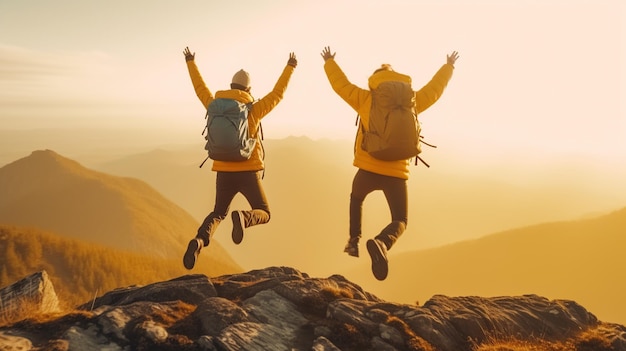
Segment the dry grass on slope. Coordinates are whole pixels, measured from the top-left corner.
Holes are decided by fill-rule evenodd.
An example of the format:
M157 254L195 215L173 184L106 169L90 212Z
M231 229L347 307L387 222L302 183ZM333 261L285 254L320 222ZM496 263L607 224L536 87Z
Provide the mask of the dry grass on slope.
M225 266L222 262L211 257L205 257L192 272L183 267L181 259L164 259L159 257L134 253L66 238L36 229L20 228L0 225L0 287L7 286L35 272L45 270L49 275L62 308L66 306L70 308L91 301L95 296L120 287L135 285L143 285L171 279L191 273L204 274L210 277L240 272L238 267Z
M615 332L608 325L600 324L596 328L586 330L581 332L573 338L563 341L549 341L538 338L534 340L520 340L513 337L499 338L495 337L485 342L479 344L475 343L472 349L474 351L574 351L616 351L612 344L611 339Z

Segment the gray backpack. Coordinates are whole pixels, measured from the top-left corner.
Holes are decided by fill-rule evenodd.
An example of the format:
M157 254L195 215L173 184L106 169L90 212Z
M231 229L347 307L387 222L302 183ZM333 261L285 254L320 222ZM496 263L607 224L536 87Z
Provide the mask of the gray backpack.
M202 134L206 131L205 137L206 141L205 148L208 152L208 158L221 161L238 162L249 159L258 141L256 136L251 136L249 131L248 120L248 116L252 103L244 103L231 99L219 98L212 101L207 107L206 120L206 126Z

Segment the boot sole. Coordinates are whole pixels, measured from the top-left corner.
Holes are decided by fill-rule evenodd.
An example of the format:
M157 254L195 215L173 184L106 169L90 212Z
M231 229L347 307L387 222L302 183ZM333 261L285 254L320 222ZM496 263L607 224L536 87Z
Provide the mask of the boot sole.
M386 257L379 245L375 240L371 239L367 241L366 246L372 262L372 271L374 275L377 280L385 280L388 274L388 262Z
M191 269L195 266L195 262L196 262L200 247L200 245L197 239L194 239L189 242L187 250L184 255L183 259L183 263L186 269L190 270Z
M244 233L244 227L245 225L243 220L243 216L240 212L236 211L231 212L231 216L233 224L232 235L232 239L235 244L239 244L242 242Z

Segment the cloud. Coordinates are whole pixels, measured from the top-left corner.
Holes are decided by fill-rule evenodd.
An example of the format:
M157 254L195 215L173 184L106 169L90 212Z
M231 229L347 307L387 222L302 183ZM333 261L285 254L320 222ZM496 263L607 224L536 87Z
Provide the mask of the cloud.
M114 71L112 58L101 52L77 52L61 51L57 52L41 51L20 47L0 44L0 102L4 104L22 104L26 101L32 103L44 101L73 99L77 97L86 95L86 87L97 86L96 82L100 81Z
M0 43L0 84L11 84L22 83L31 84L38 81L42 82L46 80L56 79L64 77L74 77L79 76L87 72L98 72L105 73L110 70L110 57L104 53L98 52L59 52L39 51L26 48L6 45Z
M0 44L0 117L3 127L12 128L39 125L66 123L76 124L77 120L83 123L92 123L113 115L135 115L140 107L128 106L131 101L119 101L118 96L124 94L123 89L117 89L121 84L114 85L110 79L122 70L114 58L102 52L90 51L40 51L27 48ZM133 96L127 92L126 96Z
M61 76L71 74L74 69L62 54L54 54L38 52L18 47L4 45L0 44L0 82L9 82L14 83L22 81L29 82L40 79L47 76Z

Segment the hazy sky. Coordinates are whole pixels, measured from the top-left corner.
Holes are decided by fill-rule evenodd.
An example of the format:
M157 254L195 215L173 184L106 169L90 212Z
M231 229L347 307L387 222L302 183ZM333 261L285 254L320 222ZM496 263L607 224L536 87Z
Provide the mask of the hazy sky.
M254 97L261 97L272 89L292 50L300 60L284 99L263 124L267 138L280 138L290 135L304 135L314 138L354 138L356 114L332 91L324 73L320 51L327 45L337 52L336 59L353 83L366 88L368 75L382 63L391 63L396 70L413 76L415 89L426 83L454 49L461 52L454 75L442 99L420 117L430 140L479 153L483 152L580 153L623 159L626 155L626 121L624 105L626 8L622 0L479 0L401 1L337 0L299 1L290 0L192 1L139 0L75 1L0 0L0 129L24 129L42 127L106 126L179 129L195 134L202 130L204 110L191 87L182 52L187 45L196 53L196 61L211 91L226 89L234 72L242 68L250 71Z

